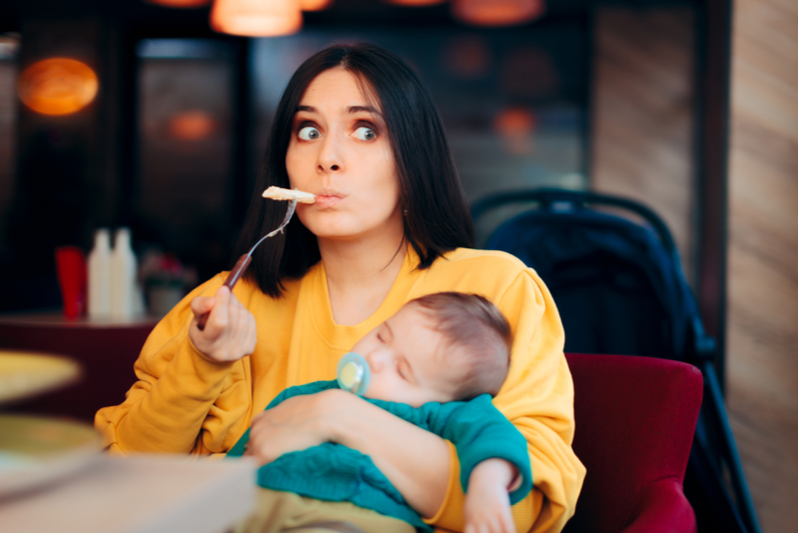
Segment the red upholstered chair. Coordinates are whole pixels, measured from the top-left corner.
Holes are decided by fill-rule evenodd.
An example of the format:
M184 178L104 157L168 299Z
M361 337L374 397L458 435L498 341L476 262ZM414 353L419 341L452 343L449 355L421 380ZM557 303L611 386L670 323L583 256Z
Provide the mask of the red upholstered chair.
M695 514L683 492L683 481L702 398L703 382L700 371L692 365L663 359L628 356L566 354L574 382L576 431L573 448L587 469L587 475L577 506L576 514L565 527L565 532L619 533L666 532L674 533L696 532Z

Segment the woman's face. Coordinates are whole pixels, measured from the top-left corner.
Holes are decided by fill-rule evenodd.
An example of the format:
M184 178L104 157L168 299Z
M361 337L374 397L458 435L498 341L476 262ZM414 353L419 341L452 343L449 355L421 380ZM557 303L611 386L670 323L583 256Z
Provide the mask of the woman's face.
M291 187L317 195L316 202L310 205L298 204L297 213L304 225L319 238L356 239L372 235L392 238L403 231L402 213L399 203L400 191L392 149L380 109L376 109L377 97L367 100L354 76L344 69L335 68L319 74L308 87L300 102L294 117L292 133L286 157L286 165Z

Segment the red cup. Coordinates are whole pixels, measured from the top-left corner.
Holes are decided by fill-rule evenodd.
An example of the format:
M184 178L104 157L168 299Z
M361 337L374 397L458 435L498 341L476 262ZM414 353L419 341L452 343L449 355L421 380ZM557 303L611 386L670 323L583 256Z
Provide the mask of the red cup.
M63 246L56 248L56 259L58 276L64 308L65 317L70 320L74 320L84 315L86 310L87 267L84 253L80 248L73 246Z

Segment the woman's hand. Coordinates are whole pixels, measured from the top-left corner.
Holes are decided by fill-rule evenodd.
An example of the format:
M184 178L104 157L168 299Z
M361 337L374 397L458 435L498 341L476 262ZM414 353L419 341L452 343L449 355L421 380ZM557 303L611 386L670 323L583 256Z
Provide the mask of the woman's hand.
M273 408L262 412L252 419L250 437L247 445L245 455L254 456L260 465L269 463L286 453L303 450L331 440L328 429L331 410L342 402L355 398L352 394L336 389L331 389L316 394L291 397Z
M195 316L190 327L189 336L196 349L209 359L220 362L236 361L247 355L252 354L255 349L256 341L256 326L254 317L236 298L226 286L222 286L217 291L214 297L198 297L192 300L191 309ZM206 313L210 313L204 329L200 330L197 326L198 317Z
M308 448L326 442L336 442L369 456L378 468L404 497L411 507L425 517L432 517L444 501L450 473L450 453L446 442L437 435L414 425L348 392L337 389L330 389L316 394L292 397L275 407L256 416L252 421L246 454L255 457L260 465L271 462L283 454Z
M478 464L471 473L464 508L465 528L463 533L516 533L514 522L512 517L508 493L508 488L516 473L516 468L506 461L499 459L489 459Z

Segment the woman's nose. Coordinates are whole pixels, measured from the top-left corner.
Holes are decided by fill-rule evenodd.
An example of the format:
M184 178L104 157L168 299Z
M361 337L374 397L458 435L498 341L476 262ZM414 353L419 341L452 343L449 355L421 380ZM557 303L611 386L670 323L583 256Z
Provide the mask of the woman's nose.
M343 169L343 162L341 154L341 148L339 140L335 134L331 134L324 137L320 145L320 149L318 155L318 170L325 172L336 172Z

